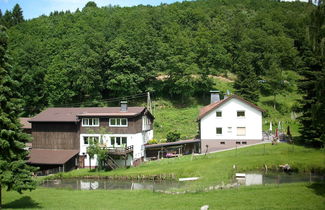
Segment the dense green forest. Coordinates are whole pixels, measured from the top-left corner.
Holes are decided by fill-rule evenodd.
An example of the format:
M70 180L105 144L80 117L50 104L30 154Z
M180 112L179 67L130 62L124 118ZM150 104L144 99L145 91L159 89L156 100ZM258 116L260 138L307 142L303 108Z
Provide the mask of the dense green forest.
M49 15L9 25L9 52L12 68L11 75L19 84L18 90L22 96L23 106L22 116L31 116L50 106L96 106L107 105L105 99L140 94L147 91L153 92L156 96L184 103L190 98L203 98L209 94L209 90L218 88L218 81L213 78L220 76L226 79L232 75L234 92L256 103L268 103L274 110L281 111L280 97L298 93L298 80L304 78L303 71L315 63L306 60L315 53L306 37L310 23L310 18L317 6L301 2L283 2L268 0L199 0L189 2L175 3L170 5L125 7L111 6L98 8L95 3L89 3L83 8L74 12L53 12ZM296 110L303 113L305 108L298 105ZM272 99L263 102L259 97L268 97ZM292 112L291 108L283 112Z

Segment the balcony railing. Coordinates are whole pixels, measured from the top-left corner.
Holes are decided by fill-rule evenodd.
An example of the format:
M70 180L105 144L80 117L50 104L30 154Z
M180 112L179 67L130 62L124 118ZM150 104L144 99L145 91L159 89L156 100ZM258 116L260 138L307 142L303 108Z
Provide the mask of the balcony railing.
M130 153L133 153L133 145L126 147L105 147L105 149L107 149L109 154L114 155L126 155Z

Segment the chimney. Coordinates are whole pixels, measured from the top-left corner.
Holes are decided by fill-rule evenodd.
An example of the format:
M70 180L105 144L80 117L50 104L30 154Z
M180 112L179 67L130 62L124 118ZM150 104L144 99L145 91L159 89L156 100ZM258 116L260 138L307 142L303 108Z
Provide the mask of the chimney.
M121 101L120 104L120 111L122 112L126 112L128 108L127 101Z
M212 104L212 103L220 101L220 93L219 95L220 91L216 90L212 90L211 92L210 90L211 95L211 99L210 104Z
M229 90L227 89L225 96L224 94L224 99L228 98L230 95L231 94Z

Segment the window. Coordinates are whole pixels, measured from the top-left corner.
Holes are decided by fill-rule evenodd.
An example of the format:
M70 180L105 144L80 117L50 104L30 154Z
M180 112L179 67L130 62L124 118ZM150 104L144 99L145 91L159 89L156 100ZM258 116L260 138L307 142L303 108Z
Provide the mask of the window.
M237 117L245 117L245 111L237 111Z
M111 146L115 147L126 146L127 146L127 137L111 137Z
M89 144L92 142L96 144L99 142L99 137L97 136L84 136L83 138L84 144L88 145Z
M221 144L225 144L225 142L223 141L221 142L219 143Z
M216 117L222 117L222 112L221 111L217 111L216 113Z
M232 133L232 127L228 127L228 133Z
M151 126L150 127L151 123L150 118L149 120L147 116L143 116L142 119L142 126L143 130L150 130Z
M247 142L245 141L243 141L242 144L247 144Z
M241 144L238 140L236 143L237 144Z
M82 121L82 126L97 127L99 126L99 118L83 118Z
M222 134L222 128L221 127L217 127L216 130L216 134Z
M237 136L245 136L246 134L246 128L244 127L237 127Z
M115 127L113 126L118 127L126 127L128 126L128 122L127 118L110 118L109 123L110 126Z

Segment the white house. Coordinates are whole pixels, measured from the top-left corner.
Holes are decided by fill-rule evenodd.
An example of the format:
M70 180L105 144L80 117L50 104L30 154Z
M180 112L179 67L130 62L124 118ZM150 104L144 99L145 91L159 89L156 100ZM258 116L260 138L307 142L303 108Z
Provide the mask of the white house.
M200 131L201 147L201 152L203 153L229 148L256 143L262 141L262 113L264 110L242 98L236 95L232 95L220 101L219 91L213 91L211 95L211 103L201 109L198 119Z
M113 159L120 166L128 166L136 164L144 160L144 145L149 140L153 138L153 124L154 118L147 108L143 107L128 107L126 102L121 102L121 107L70 107L48 108L29 120L31 124L31 131L33 138L31 153L28 163L38 166L43 170L48 170L49 173L61 171L67 171L77 167L81 168L89 166L89 156L86 151L91 142L98 142L103 148L108 150L109 158ZM91 166L97 166L97 156L91 160Z

